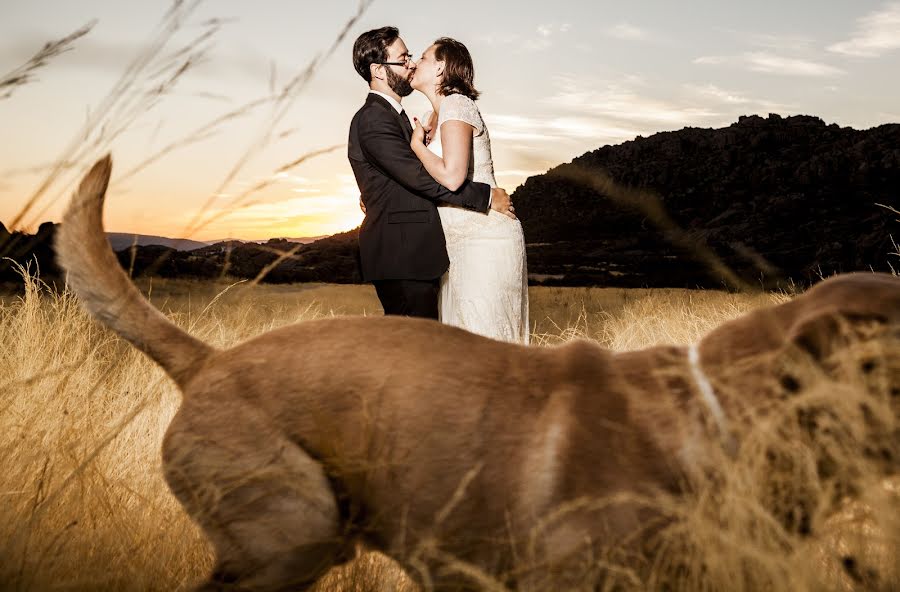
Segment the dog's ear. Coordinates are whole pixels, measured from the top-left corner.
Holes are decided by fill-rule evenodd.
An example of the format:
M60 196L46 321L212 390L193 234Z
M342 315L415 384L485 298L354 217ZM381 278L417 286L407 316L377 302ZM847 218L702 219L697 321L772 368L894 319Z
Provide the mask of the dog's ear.
M788 332L787 342L806 354L819 364L833 352L844 320L840 315L834 312L826 312L802 319Z
M882 333L889 322L888 316L878 312L870 311L864 313L842 310L831 310L817 313L798 320L795 326L788 331L788 342L807 354L814 360L821 362L834 353L837 349L845 347L855 341L866 340Z

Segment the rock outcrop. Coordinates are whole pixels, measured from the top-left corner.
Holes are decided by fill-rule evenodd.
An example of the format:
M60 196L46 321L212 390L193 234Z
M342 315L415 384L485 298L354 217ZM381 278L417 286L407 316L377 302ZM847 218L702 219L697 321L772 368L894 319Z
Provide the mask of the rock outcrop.
M897 218L883 206L900 204L900 124L886 125L863 131L826 124L816 117L743 116L737 123L722 129L687 128L596 150L529 180L515 192L514 200L523 220L532 278L560 284L577 285L720 287L740 282L774 288L792 281L804 284L838 272L888 268L892 232L898 234Z

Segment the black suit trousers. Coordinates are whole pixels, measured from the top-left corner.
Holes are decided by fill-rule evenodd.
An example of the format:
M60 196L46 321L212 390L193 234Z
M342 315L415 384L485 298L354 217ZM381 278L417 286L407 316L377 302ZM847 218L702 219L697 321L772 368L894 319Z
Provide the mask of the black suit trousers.
M440 286L440 279L433 280L377 280L373 282L378 296L384 309L385 315L394 315L427 318L438 320L438 298Z

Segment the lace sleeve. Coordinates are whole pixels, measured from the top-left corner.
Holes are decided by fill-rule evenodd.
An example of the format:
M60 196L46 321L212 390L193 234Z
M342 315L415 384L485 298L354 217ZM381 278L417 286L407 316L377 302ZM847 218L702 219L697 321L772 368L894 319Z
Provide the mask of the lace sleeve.
M473 100L461 94L453 94L444 98L440 108L438 126L442 125L445 121L452 120L462 121L474 127L476 131L476 135L480 135L483 131L483 123L477 107Z

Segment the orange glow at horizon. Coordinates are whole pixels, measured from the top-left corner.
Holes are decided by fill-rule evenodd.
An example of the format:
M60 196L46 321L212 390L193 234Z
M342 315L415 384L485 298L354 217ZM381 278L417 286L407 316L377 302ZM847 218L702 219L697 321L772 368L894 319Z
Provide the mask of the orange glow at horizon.
M552 14L539 5L461 1L453 12L436 5L405 12L387 3L374 3L349 30L343 29L360 4L353 1L318 4L313 20L305 3L282 3L272 12L243 2L177 3L169 11L156 3L31 1L5 3L0 21L0 73L16 72L50 41L60 40L100 15L90 32L44 64L26 82L0 92L0 221L11 230L34 232L42 221L58 221L73 189L94 159L111 150L114 157L113 179L104 213L106 230L200 240L322 236L349 230L360 224L359 193L346 156L347 129L369 90L350 62L355 36L370 28L390 23L398 26L408 47L417 53L438 36L459 31L476 64L479 107L489 128L496 179L511 195L524 180L601 147L678 129L727 127L746 114L817 115L827 123L863 129L898 121L900 47L890 25L900 21L900 4L888 1L881 9L833 2L818 20L805 18L817 5L811 0L768 7L739 3L687 17L679 4L660 1L615 6L577 0ZM64 169L15 229L11 224L60 161ZM420 116L433 108L427 97L416 91L402 101L406 114ZM172 56L192 55L189 69ZM796 23L795 32L783 31L786 22Z
M205 210L201 210L209 184L209 178L201 182L186 171L182 163L171 161L163 165L163 170L139 179L117 182L116 172L128 170L124 157L115 166L104 209L104 225L107 232L127 233L204 241L229 239L250 240L266 240L272 238L302 238L326 236L351 230L359 226L364 218L359 206L359 191L354 177L342 169L350 169L342 154L334 154L315 163L311 162L292 173L279 173L272 177L243 175L231 184L229 189L210 200ZM4 199L0 200L0 220L8 229L34 233L40 223L47 221L58 222L82 171L74 171L64 184L69 190L51 192L33 207L16 228L9 228L23 204ZM0 194L26 195L43 181L40 173L17 179L15 185L6 185ZM531 171L507 171L496 174L500 183L512 191ZM247 196L244 192L262 180L271 180L271 186Z
M234 189L216 196L203 211L200 206L203 189L187 181L174 181L178 189L170 187L174 179L190 179L184 175L160 175L155 181L117 186L115 168L104 210L104 227L109 232L129 233L204 241L227 239L262 240L273 238L300 238L325 236L351 230L359 225L364 217L359 207L359 193L353 176L337 173L313 179L289 173L280 173L273 177L271 186L247 196L241 193L260 179L239 180L232 183ZM59 222L71 191L64 191L53 201L39 200L13 229L9 226L21 213L22 205L6 199L0 201L0 221L11 231L36 232L38 225L46 221ZM14 195L24 195L41 181L38 177L3 187ZM77 176L66 184L74 187L77 183Z

